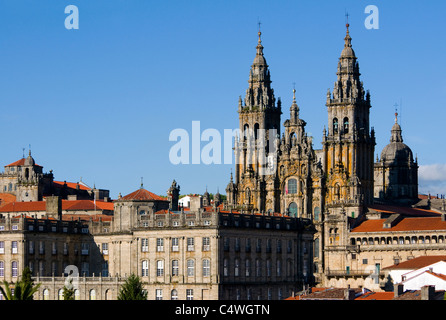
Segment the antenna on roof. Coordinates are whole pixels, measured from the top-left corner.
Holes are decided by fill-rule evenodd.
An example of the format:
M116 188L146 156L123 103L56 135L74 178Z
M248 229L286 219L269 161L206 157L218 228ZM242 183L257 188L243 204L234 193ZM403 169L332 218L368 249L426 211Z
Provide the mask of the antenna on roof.
M143 189L143 177L141 177L141 189Z
M23 154L22 158L25 158L25 154L24 151L25 153L25 148L22 148Z

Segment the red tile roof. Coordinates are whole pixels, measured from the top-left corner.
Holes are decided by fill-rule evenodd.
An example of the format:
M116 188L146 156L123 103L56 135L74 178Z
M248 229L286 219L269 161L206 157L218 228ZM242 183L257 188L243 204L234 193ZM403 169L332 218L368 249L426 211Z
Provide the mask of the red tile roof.
M13 202L16 200L16 196L12 194L6 193L0 193L0 206L2 206L8 203Z
M353 233L358 232L378 232L401 231L411 231L434 230L446 230L446 221L442 221L440 217L424 217L420 218L404 218L399 222L393 226L389 228L384 228L383 223L388 219L375 219L367 220L363 222L358 226L354 228L351 232Z
M148 201L155 201L153 200L160 201L168 201L168 200L157 195L143 188L141 188L127 195L120 198L119 200L129 200Z
M67 187L73 189L77 189L77 187L78 183L69 182L61 181L53 181L54 186L57 187L63 187L66 182ZM79 184L79 189L82 190L90 190L92 189L80 183Z
M367 292L354 299L357 300L392 300L394 297L394 292Z
M436 211L418 208L407 207L397 206L385 205L375 204L367 208L380 212L392 214L396 213L401 214L405 216L421 217L424 216L438 216L441 214Z
M62 203L62 209L68 211L89 210L103 210L112 211L114 210L114 206L112 202L106 202L97 200L96 203L92 200L63 200Z
M394 265L384 268L382 269L408 269L410 270L415 269L419 269L440 261L446 261L446 255L439 255L437 256L422 256L406 261L402 262L398 264Z
M16 166L23 166L25 164L25 160L27 159L23 158L21 159L16 161L12 163L5 166L5 167ZM42 167L42 166L35 164L34 164L35 166Z
M77 220L79 219L83 221L90 221L88 220L99 221L100 219L103 221L111 221L113 220L113 216L102 214L96 214L92 215L84 214L63 214L62 216L62 220L66 221Z
M114 211L114 206L112 202L96 201L96 208L93 200L62 200L62 210L71 211L85 211L98 210ZM0 212L23 212L46 211L46 201L36 201L34 202L14 202L8 203L1 207L0 208Z
M41 211L45 211L46 209L46 203L43 201L38 201L34 202L12 202L8 203L1 207L0 208L0 212L28 212Z

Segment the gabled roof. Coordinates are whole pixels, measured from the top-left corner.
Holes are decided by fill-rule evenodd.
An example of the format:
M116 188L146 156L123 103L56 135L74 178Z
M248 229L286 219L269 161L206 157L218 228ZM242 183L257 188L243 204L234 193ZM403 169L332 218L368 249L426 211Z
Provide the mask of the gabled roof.
M157 195L143 188L141 188L127 195L122 197L117 200L127 200L146 201L168 201L168 200Z
M384 228L384 222L388 219L375 219L367 220L363 221L360 225L351 230L352 233L367 232L373 232L408 231L433 230L446 230L446 221L442 221L441 217L439 216L437 217L408 218L404 218L400 221L394 225L389 228Z
M437 256L422 256L406 261L402 262L398 264L383 268L383 270L386 269L393 269L391 270L401 269L406 270L404 269L412 270L419 269L430 265L440 261L446 261L446 255L439 255Z

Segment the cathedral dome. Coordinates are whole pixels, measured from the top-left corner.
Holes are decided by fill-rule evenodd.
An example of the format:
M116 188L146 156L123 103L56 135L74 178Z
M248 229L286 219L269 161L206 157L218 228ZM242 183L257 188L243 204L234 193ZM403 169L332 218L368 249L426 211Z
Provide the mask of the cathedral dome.
M396 164L409 163L413 161L413 154L410 148L405 144L401 142L392 142L385 146L381 154L381 159L386 162Z
M355 54L355 53L352 47L347 46L342 50L341 55L342 58L347 57L356 57Z
M382 150L381 157L382 161L389 163L396 164L411 163L413 160L413 154L411 149L407 145L403 143L402 132L400 125L397 122L397 114L395 114L395 123L392 128L391 132L391 136L390 143L384 147L383 152Z

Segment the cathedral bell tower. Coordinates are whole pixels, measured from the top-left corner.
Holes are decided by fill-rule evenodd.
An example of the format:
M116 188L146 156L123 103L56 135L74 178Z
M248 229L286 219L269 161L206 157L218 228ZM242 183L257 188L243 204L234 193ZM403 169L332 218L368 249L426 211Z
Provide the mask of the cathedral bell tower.
M374 129L369 130L369 111L371 107L369 92L365 92L360 78L359 65L352 46L349 31L349 24L346 24L347 30L345 39L345 44L338 62L337 77L332 94L328 89L326 103L328 114L328 133L324 128L323 143L324 156L325 160L324 170L327 174L326 209L330 213L345 214L349 217L357 218L363 211L363 207L369 205L373 202L373 186L374 180L373 171L374 163L373 159L375 143Z
M256 55L250 70L248 86L244 100L240 97L238 109L239 117L240 136L236 137L234 149L236 162L235 181L237 188L237 193L233 200L232 205L248 210L266 211L265 200L269 189L279 188L275 181L277 154L268 152L276 146L280 132L281 102L276 100L271 85L270 72L264 56L260 29L258 35L258 43L256 47ZM279 209L274 207L270 210Z

